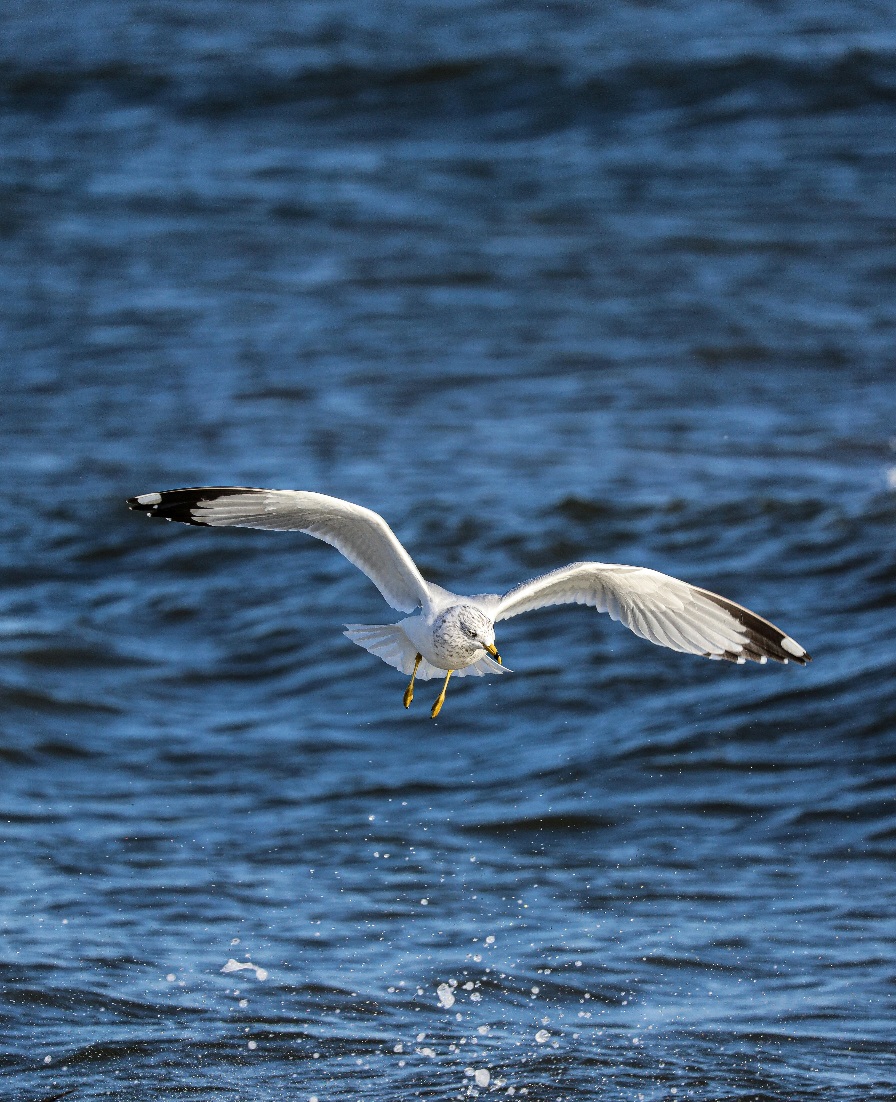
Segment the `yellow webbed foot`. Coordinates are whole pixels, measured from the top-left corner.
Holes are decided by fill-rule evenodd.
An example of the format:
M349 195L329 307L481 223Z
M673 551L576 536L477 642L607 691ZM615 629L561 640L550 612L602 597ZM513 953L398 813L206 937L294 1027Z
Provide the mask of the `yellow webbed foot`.
M453 671L449 670L447 673L442 689L433 706L431 712L431 718L436 718L439 714L444 703L448 682Z
M418 668L422 659L422 655L417 653L414 667L410 681L405 691L403 698L403 702L406 709L409 708L414 696L413 687Z

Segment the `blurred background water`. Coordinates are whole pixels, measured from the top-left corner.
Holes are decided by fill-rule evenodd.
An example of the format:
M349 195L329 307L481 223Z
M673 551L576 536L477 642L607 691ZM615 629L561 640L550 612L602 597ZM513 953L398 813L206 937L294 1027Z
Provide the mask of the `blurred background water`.
M418 0L414 3L10 0L0 10L0 329L2 489L0 899L0 1098L140 1099L444 1099L491 1094L546 1100L892 1099L896 1090L896 644L896 371L896 15L891 4L838 2L534 3L523 0ZM330 549L301 536L154 525L123 507L128 494L208 482L307 488L345 497L384 513L431 580L470 591L497 590L577 558L646 564L720 591L773 619L814 653L810 668L731 667L656 649L587 609L560 609L508 622L497 637L513 676L453 684L439 722L428 719L429 684L405 714L402 677L340 636L342 623L398 620L367 581Z

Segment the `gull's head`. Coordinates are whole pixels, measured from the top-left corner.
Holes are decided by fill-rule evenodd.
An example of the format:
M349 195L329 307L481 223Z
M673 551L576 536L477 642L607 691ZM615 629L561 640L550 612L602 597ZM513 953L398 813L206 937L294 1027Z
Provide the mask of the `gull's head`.
M467 655L469 661L473 661L475 655L483 650L500 663L501 659L495 645L494 625L490 617L473 605L457 605L445 611L439 619L441 626L437 621L436 632L443 631L449 637L453 646Z

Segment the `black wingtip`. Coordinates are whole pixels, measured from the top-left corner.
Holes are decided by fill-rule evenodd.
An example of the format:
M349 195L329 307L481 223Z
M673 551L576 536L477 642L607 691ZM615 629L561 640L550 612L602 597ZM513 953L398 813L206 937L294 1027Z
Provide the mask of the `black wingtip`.
M148 493L126 499L128 507L134 511L143 513L147 516L159 519L172 520L195 525L204 525L193 517L192 509L199 499L181 500L176 497L172 499L169 494L178 495L179 491L168 491L160 493Z
M700 590L704 596L731 614L745 632L748 639L741 652L735 653L726 652L718 657L731 661L748 660L760 662L767 658L780 663L791 663L804 666L812 660L810 655L793 639L770 622L738 604L710 591Z
M223 497L238 495L252 492L252 488L240 487L191 487L142 494L125 499L130 510L141 512L150 517L181 522L198 526L208 526L204 521L197 519L194 511L197 505L213 501Z

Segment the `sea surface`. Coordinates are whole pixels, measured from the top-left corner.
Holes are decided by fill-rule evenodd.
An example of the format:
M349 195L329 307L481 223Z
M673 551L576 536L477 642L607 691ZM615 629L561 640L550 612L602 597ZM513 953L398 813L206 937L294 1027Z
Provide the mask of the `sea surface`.
M419 0L412 2L167 0L8 0L0 23L0 1100L306 1102L512 1097L527 1102L885 1102L896 1097L896 15L892 3ZM342 637L344 622L396 622L370 582L331 549L302 535L160 525L125 509L126 495L203 483L305 488L343 497L382 512L430 580L466 592L498 591L574 559L645 564L723 593L775 621L813 654L811 666L735 666L661 650L584 607L549 610L499 625L498 644L512 676L454 681L438 721L428 718L435 681L404 711L405 678Z

